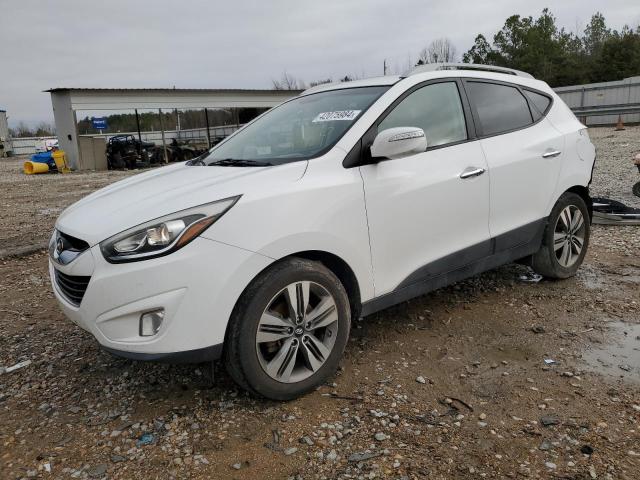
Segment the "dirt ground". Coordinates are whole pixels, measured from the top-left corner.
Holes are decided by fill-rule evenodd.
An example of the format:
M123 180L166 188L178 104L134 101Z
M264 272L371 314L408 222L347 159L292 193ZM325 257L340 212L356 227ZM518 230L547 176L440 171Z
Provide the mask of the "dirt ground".
M0 259L0 368L31 360L28 366L0 374L0 478L241 479L506 478L581 479L639 479L640 467L640 227L593 227L590 251L577 277L563 281L525 282L527 268L511 264L355 322L342 366L332 382L303 398L282 404L251 397L236 388L219 364L212 384L208 365L171 365L135 362L115 358L100 350L95 340L63 317L50 290L45 252ZM55 184L55 175L31 180L11 172L10 163L0 162L1 248L10 251L16 244L46 242L60 209L94 189L122 177L125 173L73 174ZM593 188L611 194L638 179L625 150L640 150L640 129L628 129L615 143L611 128L594 131L600 162Z

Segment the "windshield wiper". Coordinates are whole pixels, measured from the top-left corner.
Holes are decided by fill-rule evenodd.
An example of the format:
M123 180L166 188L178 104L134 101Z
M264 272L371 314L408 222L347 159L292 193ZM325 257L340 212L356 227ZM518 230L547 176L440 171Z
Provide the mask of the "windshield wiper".
M273 164L269 162L260 161L256 160L251 160L239 159L227 158L225 159L218 160L208 164L210 166L238 166L245 167L243 166L252 167L273 166Z

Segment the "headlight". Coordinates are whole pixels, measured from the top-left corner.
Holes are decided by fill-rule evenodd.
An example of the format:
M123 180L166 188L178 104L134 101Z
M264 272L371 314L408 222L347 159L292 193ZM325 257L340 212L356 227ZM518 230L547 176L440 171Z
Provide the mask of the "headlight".
M165 255L181 248L193 240L229 210L238 200L241 196L236 196L185 210L150 221L122 232L100 243L101 250L106 260L111 263L117 263L142 260Z

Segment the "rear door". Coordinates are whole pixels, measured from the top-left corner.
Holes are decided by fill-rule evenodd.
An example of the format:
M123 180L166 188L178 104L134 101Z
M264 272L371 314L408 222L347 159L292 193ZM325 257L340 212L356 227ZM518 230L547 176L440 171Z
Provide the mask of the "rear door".
M559 177L564 140L563 136L544 116L551 103L551 99L542 93L524 89L512 84L480 80L466 80L465 86L472 108L480 141L488 163L490 175L490 218L489 225L491 236L498 239L495 249L500 250L530 241L548 214L549 205Z
M470 113L460 96L462 84L453 78L415 87L400 98L365 136L372 140L376 133L395 127L419 127L425 131L428 146L426 151L401 158L360 167L364 185L376 296L407 287L454 270L490 253L488 222L489 210L489 179L486 162L479 142L474 140L466 121Z

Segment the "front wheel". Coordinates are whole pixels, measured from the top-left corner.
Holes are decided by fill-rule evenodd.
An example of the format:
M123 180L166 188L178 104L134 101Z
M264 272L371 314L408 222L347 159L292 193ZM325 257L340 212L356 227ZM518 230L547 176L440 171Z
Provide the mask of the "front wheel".
M275 400L287 400L295 398L319 386L336 370L348 339L350 327L350 309L348 296L339 279L321 263L291 257L272 267L258 277L241 296L230 320L225 347L225 361L228 372L238 384L251 392Z
M561 196L549 216L540 250L532 256L532 266L534 271L546 277L560 279L568 278L575 275L577 270L583 262L588 247L590 234L590 217L586 202L578 195L570 191Z

